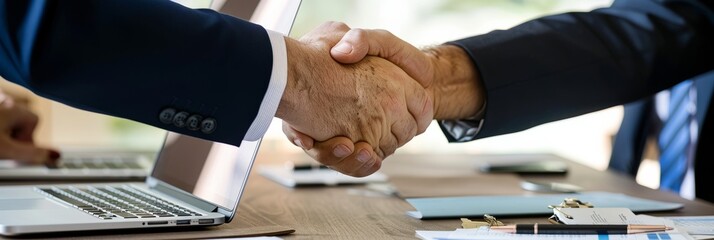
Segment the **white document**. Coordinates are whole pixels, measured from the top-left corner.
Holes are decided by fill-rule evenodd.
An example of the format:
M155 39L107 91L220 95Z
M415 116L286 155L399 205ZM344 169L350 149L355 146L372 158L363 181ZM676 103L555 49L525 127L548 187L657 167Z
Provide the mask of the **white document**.
M563 240L567 239L586 240L659 240L663 239L672 240L693 240L690 236L685 233L683 234L673 231L649 233L635 234L606 235L582 235L562 234L558 235L552 234L517 234L505 233L497 231L490 231L488 227L482 227L477 229L457 229L454 231L416 231L416 236L425 240Z
M696 235L714 235L714 216L688 216L684 217L664 217L667 219L672 220L677 227L687 231L689 234Z
M627 224L652 224L650 223L643 223L629 208L559 208L554 210L554 214L565 224L571 225L584 224Z

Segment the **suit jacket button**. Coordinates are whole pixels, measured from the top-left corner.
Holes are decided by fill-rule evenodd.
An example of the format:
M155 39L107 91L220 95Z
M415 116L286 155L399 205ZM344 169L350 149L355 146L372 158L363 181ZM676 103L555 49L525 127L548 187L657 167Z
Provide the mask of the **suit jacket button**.
M195 114L193 115L191 115L186 121L186 125L187 129L194 131L199 130L201 127L201 122L203 119L203 117L199 115Z
M167 108L163 110L162 110L159 116L160 122L164 123L165 124L171 124L173 121L174 115L176 114L176 110L172 108Z
M181 111L176 114L173 119L173 124L177 127L182 128L186 125L186 121L189 116L189 113L184 111Z
M201 131L206 134L210 134L216 130L217 124L216 120L212 118L207 118L201 122Z

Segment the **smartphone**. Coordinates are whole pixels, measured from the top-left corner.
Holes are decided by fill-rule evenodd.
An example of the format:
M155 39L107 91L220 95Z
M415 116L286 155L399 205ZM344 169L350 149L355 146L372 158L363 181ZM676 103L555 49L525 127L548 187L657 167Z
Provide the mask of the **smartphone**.
M511 163L488 163L480 166L480 171L488 173L505 173L528 174L566 174L568 170L567 164L561 161L548 160L550 161L535 161Z

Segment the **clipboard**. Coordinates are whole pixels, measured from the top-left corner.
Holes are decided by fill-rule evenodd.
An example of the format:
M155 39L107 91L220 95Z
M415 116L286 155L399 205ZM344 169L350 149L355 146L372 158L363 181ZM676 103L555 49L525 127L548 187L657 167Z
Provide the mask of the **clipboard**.
M595 204L599 207L628 208L635 212L648 212L673 210L682 208L684 204L638 198L622 194L606 192L582 192L584 193L535 195L507 195L485 196L448 197L434 198L413 198L405 199L417 210L406 213L410 216L419 219L427 219L473 217L477 217L489 214L497 217L508 216L550 215L554 212L546 206L561 202L566 198L578 198Z

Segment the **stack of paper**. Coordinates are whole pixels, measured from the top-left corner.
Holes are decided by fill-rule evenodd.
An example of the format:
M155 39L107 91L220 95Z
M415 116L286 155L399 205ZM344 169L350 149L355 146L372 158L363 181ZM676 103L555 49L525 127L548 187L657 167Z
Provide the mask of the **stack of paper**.
M658 240L662 239L673 240L691 240L692 238L685 233L683 234L673 231L653 233L633 234L611 235L558 235L540 234L536 235L530 234L513 234L496 231L491 231L486 227L475 229L457 229L454 231L416 231L416 236L422 239L429 240L522 240L562 240L566 239L589 240Z

